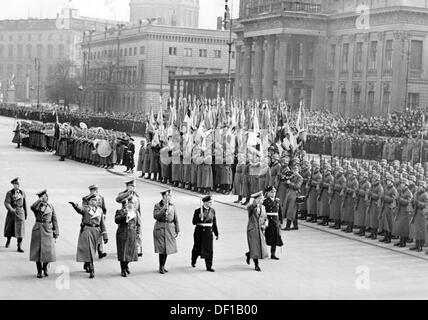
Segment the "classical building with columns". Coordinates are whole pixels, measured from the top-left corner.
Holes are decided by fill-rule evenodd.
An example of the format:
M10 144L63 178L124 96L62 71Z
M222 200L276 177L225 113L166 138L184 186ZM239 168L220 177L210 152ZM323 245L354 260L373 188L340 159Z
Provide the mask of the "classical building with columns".
M239 24L234 30L237 35L236 49L237 57L235 95L244 99L284 99L293 104L297 104L303 99L307 107L313 109L325 109L339 112L347 116L362 114L371 115L379 115L401 110L405 108L425 107L428 103L428 64L428 5L426 0L315 0L303 2L298 1L264 0L241 0Z

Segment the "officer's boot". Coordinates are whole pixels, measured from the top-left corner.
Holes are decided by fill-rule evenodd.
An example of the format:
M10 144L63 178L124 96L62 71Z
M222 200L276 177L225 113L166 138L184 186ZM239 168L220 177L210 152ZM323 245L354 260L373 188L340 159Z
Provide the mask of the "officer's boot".
M291 230L290 229L291 224L291 220L287 219L286 226L285 228L282 228L282 230L287 231Z
M43 263L43 272L45 277L48 277L49 276L48 271L48 263Z
M271 246L271 259L275 260L279 260L278 256L277 258L275 254L276 254L276 246Z
M377 238L377 231L375 228L372 233L371 239L374 240L378 239Z
M8 237L7 240L6 245L5 243L5 248L8 248L10 246L11 238L12 237Z
M98 250L99 259L101 259L107 256L107 253L104 253L101 247L101 244L98 244L97 248Z
M387 232L387 238L385 242L387 244L391 243L391 232Z
M415 245L415 246L410 248L409 250L413 251L417 251L419 246L419 240L416 240Z
M379 242L386 242L388 238L388 232L385 231L384 236L384 238L379 240Z
M246 199L245 203L241 204L245 206L249 204L250 200L250 196L247 196Z
M120 261L121 271L121 276L123 277L127 277L126 269L125 264L125 262Z
M242 196L240 195L239 194L238 199L237 201L234 201L234 203L240 203L242 200Z
M22 248L21 243L22 245L22 238L18 238L17 243L17 252L23 253L24 251Z
M353 223L351 222L349 222L348 226L345 232L348 233L352 233L353 229Z
M257 271L261 271L260 266L259 268L259 263L258 259L253 259L255 266L255 270Z
M366 231L370 232L370 234L365 236L367 238L371 238L373 233L373 232L372 228L370 228Z
M293 226L292 230L298 230L298 220L296 217L293 221Z
M406 247L407 237L401 237L400 239L400 243L399 247Z
M423 250L423 246L424 242L423 240L419 240L417 252L422 252Z
M42 266L41 262L36 262L37 270L37 278L42 278Z
M339 219L337 219L336 222L334 229L339 230L341 229L341 220Z
M93 262L90 262L89 265L90 274L89 278L92 278L90 279L94 278L94 272L95 274L94 266Z
M329 217L325 216L322 218L322 226L328 226Z

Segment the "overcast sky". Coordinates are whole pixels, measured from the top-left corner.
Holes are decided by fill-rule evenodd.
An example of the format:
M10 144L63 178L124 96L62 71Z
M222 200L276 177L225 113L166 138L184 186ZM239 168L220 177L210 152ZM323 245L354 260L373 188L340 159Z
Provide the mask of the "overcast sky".
M63 6L69 0L14 0L10 2L6 0L0 0L0 19L24 19L29 16L35 18L54 18ZM83 16L110 19L115 19L125 21L129 21L129 0L72 0L71 5L79 10L79 15ZM217 17L224 15L224 0L200 0L200 16L199 20L200 28L216 29ZM234 10L234 17L238 15L239 0L233 0ZM110 1L115 2L113 8L105 5Z

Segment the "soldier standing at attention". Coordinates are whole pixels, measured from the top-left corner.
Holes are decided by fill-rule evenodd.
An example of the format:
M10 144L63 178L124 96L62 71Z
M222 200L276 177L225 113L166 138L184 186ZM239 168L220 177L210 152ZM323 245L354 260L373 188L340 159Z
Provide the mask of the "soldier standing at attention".
M205 259L206 270L210 272L216 271L212 268L213 260L213 232L217 241L219 237L215 211L212 207L212 196L207 196L202 199L203 206L195 210L193 218L193 224L196 225L194 233L194 245L192 251L192 256L191 263L192 267L195 267L198 256Z
M55 248L55 239L57 239L59 235L59 231L56 214L53 206L48 203L48 195L46 189L36 194L40 198L31 206L31 210L34 212L36 221L32 231L30 250L30 261L36 262L37 270L37 278L42 278L42 269L45 277L48 277L48 263L56 261Z
M11 182L13 189L7 192L5 199L4 204L7 210L8 210L6 218L4 231L4 235L7 239L5 247L8 248L12 237L17 237L17 251L23 253L22 244L22 240L25 234L25 221L27 218L27 212L26 197L25 192L20 189L20 183L19 178L14 178Z
M280 260L276 255L276 246L283 247L283 242L281 237L281 233L279 219L279 201L275 198L276 190L273 186L270 186L266 189L267 197L263 202L263 205L265 208L268 221L268 225L265 231L266 244L271 247L271 259L276 260Z

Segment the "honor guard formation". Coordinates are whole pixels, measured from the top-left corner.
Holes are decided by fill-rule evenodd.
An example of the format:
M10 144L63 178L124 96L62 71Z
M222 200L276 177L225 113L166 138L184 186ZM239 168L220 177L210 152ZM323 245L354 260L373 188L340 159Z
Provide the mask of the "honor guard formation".
M213 239L220 239L215 210L212 206L213 192L237 195L236 203L246 206L248 214L247 237L249 251L244 255L247 265L253 260L255 271L261 271L259 260L269 257L277 261L276 248L284 245L280 231L298 230L298 219L401 247L411 244L410 250L421 252L428 241L426 224L428 211L427 166L428 145L424 139L426 125L423 111L409 111L391 114L386 118L355 118L345 119L339 115L323 111L306 111L302 102L298 108L293 108L282 102L234 101L227 109L224 101L189 98L169 102L165 111L162 105L156 118L152 110L144 126L146 130L137 157L136 169L142 178L201 193L203 197L191 220L195 226L191 265L195 268L198 257L205 259L206 271L213 272ZM60 160L71 159L111 169L115 165L124 165L127 173L133 173L135 146L129 133L94 127L89 128L82 122L77 125L59 123L57 115L55 123L18 121L12 143L45 150L53 150ZM70 201L73 209L83 217L77 249L77 259L93 279L95 271L93 259L97 252L100 258L104 256L102 247L108 240L105 224L107 210L96 186L90 186L90 195L84 197L81 205ZM130 274L129 262L137 261L142 254L140 199L133 180L126 184L126 190L117 195L116 202L122 206L115 213L117 252L123 278ZM59 234L55 213L45 190L38 194L40 200L30 207L36 216L31 245L31 261L37 261L38 275L47 275L47 263L55 260L54 243ZM155 253L159 254L159 272L165 275L167 256L177 252L177 240L180 230L177 208L173 201L171 189L167 189L153 208ZM24 191L20 190L19 179L13 179L14 188L6 194L5 205L8 211L5 228L6 246L10 245L11 236L18 238L18 252L24 252L21 245L27 212Z

